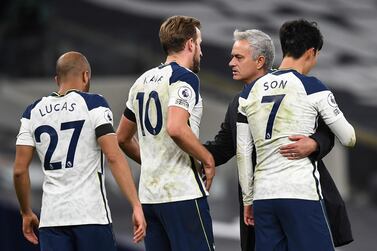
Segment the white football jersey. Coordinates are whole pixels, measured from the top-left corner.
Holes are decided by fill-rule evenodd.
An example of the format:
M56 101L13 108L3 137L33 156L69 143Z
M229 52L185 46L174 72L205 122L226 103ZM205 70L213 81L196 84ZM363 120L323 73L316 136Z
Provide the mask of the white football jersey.
M174 62L154 68L146 72L138 78L130 90L125 112L124 115L137 123L137 128L141 154L141 173L139 185L139 195L141 203L161 203L185 200L197 198L208 195L203 183L194 165L193 159L185 152L178 147L167 132L166 127L168 106L177 106L188 111L190 115L189 124L196 136L199 137L199 128L202 112L202 100L199 91L199 80L196 74Z
M40 220L40 227L91 224L111 224L111 217L108 205L104 183L104 159L97 138L108 133L114 133L112 113L105 99L101 95L80 92L72 89L64 96L54 93L37 101L26 109L21 120L21 127L17 139L16 145L27 145L35 147L41 161L44 175L42 206Z
M250 134L251 147L255 143L256 151L256 165L252 181L250 177L250 161L241 148L246 149L250 146L244 147L249 143L243 140L248 137L244 135L238 135L238 146L239 150L237 155L239 167L240 182L243 183L244 197L245 204L250 204L253 196L254 200L264 199L287 198L317 200L322 198L319 182L319 175L316 163L307 158L296 160L289 160L279 153L279 147L293 142L287 138L292 135L312 135L316 129L318 115L329 125L344 117L337 104L331 91L316 78L303 75L294 70L278 70L262 77L250 85L246 85L239 99L239 113L238 122L248 123L248 129Z

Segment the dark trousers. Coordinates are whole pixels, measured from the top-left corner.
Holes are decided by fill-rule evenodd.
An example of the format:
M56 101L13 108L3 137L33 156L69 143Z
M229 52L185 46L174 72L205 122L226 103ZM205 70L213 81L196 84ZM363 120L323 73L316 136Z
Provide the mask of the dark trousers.
M41 251L115 251L117 250L111 224L105 225L89 224L91 225L62 226L54 227L43 227L39 229L39 234Z
M183 201L153 204L142 204L147 224L147 233L145 239L145 243L146 251L204 251L214 251L214 240L212 226L212 222L206 197L196 199Z

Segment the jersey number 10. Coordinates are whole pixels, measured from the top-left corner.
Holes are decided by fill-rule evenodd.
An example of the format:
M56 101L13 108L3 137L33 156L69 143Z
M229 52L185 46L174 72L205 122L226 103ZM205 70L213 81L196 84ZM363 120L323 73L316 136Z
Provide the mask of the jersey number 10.
M145 106L145 115L143 120L144 106L144 97L145 93L143 92L138 92L136 98L138 101L139 112L140 126L142 133L143 136L146 136L144 128L146 128L149 133L153 135L157 135L161 130L162 126L162 110L161 105L158 94L156 91L152 91L149 95L148 99ZM149 113L149 108L151 99L153 99L156 107L156 112L157 122L155 126L153 127L150 120Z

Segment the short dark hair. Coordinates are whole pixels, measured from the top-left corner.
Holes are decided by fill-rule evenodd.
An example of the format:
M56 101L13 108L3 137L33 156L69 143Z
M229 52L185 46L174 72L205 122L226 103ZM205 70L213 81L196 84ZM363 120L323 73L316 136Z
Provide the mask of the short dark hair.
M197 37L197 32L196 28L200 29L201 25L200 21L196 18L185 16L172 16L163 22L160 28L159 35L160 41L163 48L164 52L168 55L172 53L179 52L184 49L184 46L187 41L192 38L196 41Z
M320 31L317 26L317 22L310 22L301 18L300 20L289 21L284 23L280 29L279 33L283 56L288 56L292 57L296 59L300 58L308 49L313 48L317 51L321 50L323 45L323 37Z

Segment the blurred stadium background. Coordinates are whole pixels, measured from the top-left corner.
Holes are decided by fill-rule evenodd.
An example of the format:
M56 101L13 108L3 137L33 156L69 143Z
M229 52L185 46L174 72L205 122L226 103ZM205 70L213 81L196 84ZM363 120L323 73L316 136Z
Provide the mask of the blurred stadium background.
M138 75L164 61L164 56L159 44L158 30L163 18L178 14L195 16L202 21L203 48L202 70L200 74L202 94L205 104L201 130L201 141L212 139L225 115L227 105L243 85L232 80L228 64L234 30L256 28L267 32L274 40L277 52L275 66L280 62L281 54L277 31L284 21L303 17L309 20L317 21L325 39L317 66L312 73L333 89L339 105L356 130L358 141L356 149L347 150L337 145L325 161L347 203L355 241L337 251L376 250L377 242L377 95L377 0L371 0L219 0L49 0L1 0L0 5L0 211L1 234L0 251L39 250L26 243L22 236L20 219L12 181L12 163L14 158L15 140L18 130L20 117L26 106L34 100L55 90L54 75L55 62L58 56L69 50L77 50L86 55L91 63L93 74L91 91L103 94L110 102L117 122L122 114L129 88ZM216 250L221 251L239 250L237 179L235 160L217 168L217 173L210 197L210 205L214 223ZM112 177L108 174L107 189L114 222L114 229L120 250L143 250L143 245L132 245L130 217L130 208L119 192ZM43 178L39 163L36 159L31 166L32 200L35 211L39 211ZM131 161L134 177L138 180L139 166Z

